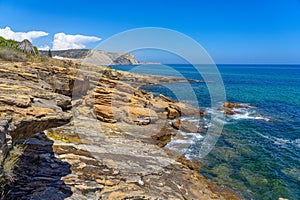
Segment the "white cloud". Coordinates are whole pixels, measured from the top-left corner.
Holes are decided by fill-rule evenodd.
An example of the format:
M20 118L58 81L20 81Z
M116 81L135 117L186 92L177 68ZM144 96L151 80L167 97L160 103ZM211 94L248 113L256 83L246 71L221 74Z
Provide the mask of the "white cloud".
M51 49L56 50L77 49L85 48L86 47L85 45L86 43L99 41L102 39L94 36L75 35L71 35L63 33L58 33L54 35L53 48Z
M47 45L46 45L39 47L38 50L49 50L51 48Z
M4 29L0 28L0 36L4 37L6 39L12 39L17 41L21 41L25 39L27 39L31 41L33 39L41 37L46 36L49 34L47 33L42 31L38 31L20 32L16 32L12 31L10 27L5 27Z

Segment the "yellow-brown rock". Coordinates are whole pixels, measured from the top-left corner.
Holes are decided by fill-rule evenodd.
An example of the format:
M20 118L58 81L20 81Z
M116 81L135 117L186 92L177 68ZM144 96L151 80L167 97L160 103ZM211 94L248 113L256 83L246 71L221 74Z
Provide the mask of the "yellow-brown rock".
M183 132L195 133L199 132L199 129L196 124L192 122L179 120L176 120L172 122L172 125L175 129L185 131Z
M167 111L167 115L168 119L173 119L177 118L181 116L180 111L176 109L171 107L167 107L166 109Z
M166 118L176 118L186 115L199 114L199 110L182 103L178 103L167 97L163 96L156 98L149 92L137 89L143 85L159 84L166 82L178 81L180 79L111 71L104 67L80 64L67 61L60 61L43 57L43 61L22 63L0 62L0 154L8 150L8 140L12 137L13 145L26 143L26 147L16 169L14 169L15 183L8 185L9 193L2 193L7 195L7 199L43 199L49 196L54 199L180 199L237 199L233 194L211 183L196 171L197 166L161 148L171 141L172 136L176 131L171 126ZM71 107L74 114L71 114Z

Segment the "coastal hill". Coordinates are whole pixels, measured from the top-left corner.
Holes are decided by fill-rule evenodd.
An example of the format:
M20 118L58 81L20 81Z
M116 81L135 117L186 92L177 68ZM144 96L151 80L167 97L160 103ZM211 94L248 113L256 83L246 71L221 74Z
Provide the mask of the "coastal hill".
M106 65L113 64L117 65L128 64L128 65L133 64L138 64L138 62L132 54L127 54L111 52L108 52L100 50L77 49L76 49L70 49L72 50L67 50L51 51L53 57L56 58L66 59L75 61L80 62L84 60L85 62L86 63L100 65ZM48 51L40 51L41 55L47 56L48 55ZM95 57L98 59L94 60L96 59L91 60L90 57Z
M82 64L68 60L59 60L41 56L26 55L21 51L10 48L7 52L15 52L23 61L11 61L2 56L0 58L0 155L1 162L0 171L0 199L152 199L240 199L236 194L207 180L199 172L199 163L188 160L183 156L175 152L163 148L178 131L169 124L169 120L192 115L202 115L201 111L187 104L175 101L162 95L156 97L148 91L140 90L139 86L181 81L177 78L144 75L118 71L102 66Z

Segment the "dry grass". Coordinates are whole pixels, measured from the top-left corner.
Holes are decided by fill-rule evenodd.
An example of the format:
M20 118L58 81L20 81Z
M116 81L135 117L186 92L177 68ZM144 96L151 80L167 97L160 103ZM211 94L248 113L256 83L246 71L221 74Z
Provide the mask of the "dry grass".
M2 164L3 171L4 177L7 181L12 182L15 180L14 172L13 172L15 167L16 167L20 159L20 157L23 153L25 148L24 145L17 145L11 150L10 151L8 155L4 160Z
M25 54L22 53L15 50L4 48L0 48L0 59L5 61L20 62L25 62L29 60L27 59Z
M6 194L10 191L7 191L7 186L11 183L15 181L15 177L14 170L16 166L17 166L20 160L20 156L23 154L24 150L27 147L24 145L17 145L12 149L10 150L8 156L3 160L1 164L0 175L0 200L5 199Z

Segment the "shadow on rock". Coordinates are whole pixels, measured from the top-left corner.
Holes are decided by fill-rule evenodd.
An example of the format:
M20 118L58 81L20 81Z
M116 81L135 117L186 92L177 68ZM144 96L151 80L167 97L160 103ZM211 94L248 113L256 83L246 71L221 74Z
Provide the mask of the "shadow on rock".
M15 181L10 185L8 193L5 199L16 199L21 200L25 199L38 200L42 199L45 200L57 200L64 199L71 196L72 192L70 188L60 179L63 177L71 173L70 164L61 161L55 157L52 146L53 145L53 141L47 138L45 134L42 132L37 134L30 138L20 140L16 143L24 144L26 146L18 164L14 169L14 173Z

